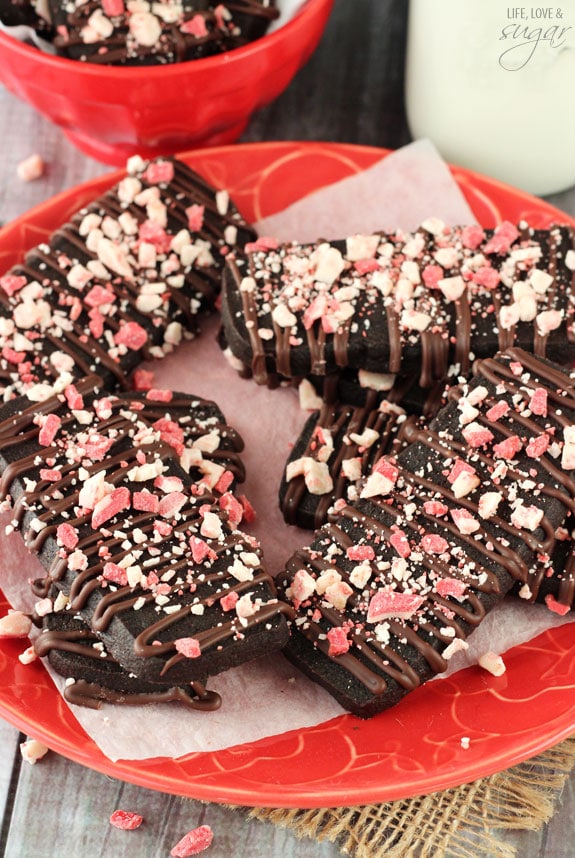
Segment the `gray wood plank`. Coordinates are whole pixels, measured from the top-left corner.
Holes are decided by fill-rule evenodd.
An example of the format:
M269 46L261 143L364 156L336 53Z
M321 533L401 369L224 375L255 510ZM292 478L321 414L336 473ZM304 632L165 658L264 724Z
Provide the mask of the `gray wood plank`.
M17 754L19 754L19 733L15 728L0 719L0 820L3 818L12 776L14 761Z
M249 820L243 811L162 794L120 782L83 768L55 754L50 754L34 766L23 765L4 858L44 858L69 854L94 858L122 858L138 854L142 858L167 855L175 844L187 831L200 825L211 825L215 838L209 852L210 858L266 858L282 855L286 858L333 858L341 853L336 846L329 844L319 845L311 840L299 840L292 834L272 825ZM139 812L145 820L140 829L126 832L115 829L109 823L110 813L119 808ZM45 842L49 830L49 850Z

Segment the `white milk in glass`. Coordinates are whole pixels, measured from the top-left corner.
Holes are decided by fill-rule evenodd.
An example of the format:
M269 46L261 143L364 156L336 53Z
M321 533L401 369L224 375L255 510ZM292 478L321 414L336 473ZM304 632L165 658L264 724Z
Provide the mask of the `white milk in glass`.
M447 160L487 174L537 194L546 194L562 190L575 184L575 0L561 0L557 5L547 6L530 2L513 6L502 0L410 0L406 80L406 103L409 124L414 137L430 137Z

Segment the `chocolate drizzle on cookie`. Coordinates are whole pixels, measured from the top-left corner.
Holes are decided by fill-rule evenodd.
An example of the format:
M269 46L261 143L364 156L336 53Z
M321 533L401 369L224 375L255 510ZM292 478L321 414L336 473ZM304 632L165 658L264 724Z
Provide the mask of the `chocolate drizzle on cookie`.
M391 456L384 457L365 473L354 502L336 504L328 524L318 531L310 547L294 554L281 581L281 590L290 598L298 614L287 649L288 656L325 686L350 710L365 717L385 708L431 675L444 670L452 653L465 646L466 636L517 581L531 592L558 549L557 534L573 510L575 455L575 384L568 372L515 348L507 353L475 364L476 380L451 392L452 399L428 429L409 421L401 434L408 446ZM567 591L572 569L565 574Z

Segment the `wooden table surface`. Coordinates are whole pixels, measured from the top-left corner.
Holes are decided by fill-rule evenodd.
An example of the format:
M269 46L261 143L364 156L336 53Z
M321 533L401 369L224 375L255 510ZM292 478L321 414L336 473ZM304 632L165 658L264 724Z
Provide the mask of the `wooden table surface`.
M270 824L248 821L241 811L164 795L113 780L51 753L34 767L21 761L18 745L22 738L14 728L0 721L0 809L3 813L0 835L0 855L9 858L43 858L65 855L117 858L136 854L142 858L166 855L183 833L200 824L210 824L216 835L208 854L213 858L268 858L272 856L330 858L341 854L336 846L298 839ZM397 148L410 140L403 104L403 72L407 8L406 0L336 0L334 11L320 47L283 96L253 119L242 140L248 141L293 139L339 141ZM76 152L60 131L0 87L0 222L7 222L53 194L110 169ZM566 787L553 820L540 833L503 833L504 840L516 846L519 858L570 858L574 855L575 773ZM147 820L135 837L109 827L109 814L117 808L137 809ZM15 178L16 164L32 152L40 152L48 167L43 179L26 185ZM575 216L575 188L548 199L560 208Z

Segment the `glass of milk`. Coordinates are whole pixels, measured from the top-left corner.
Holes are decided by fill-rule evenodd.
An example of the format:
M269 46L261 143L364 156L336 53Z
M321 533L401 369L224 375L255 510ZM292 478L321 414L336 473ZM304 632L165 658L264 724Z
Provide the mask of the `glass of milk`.
M429 137L447 160L489 175L536 194L549 194L575 185L575 0L562 0L551 6L519 0L518 6L502 0L410 0L406 79L406 105L409 124L414 137Z

